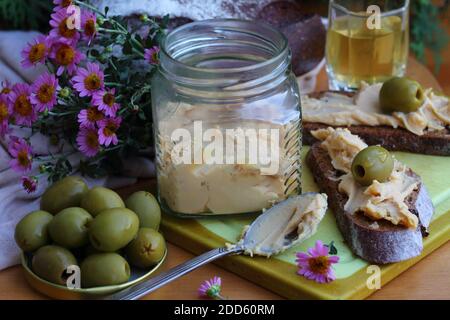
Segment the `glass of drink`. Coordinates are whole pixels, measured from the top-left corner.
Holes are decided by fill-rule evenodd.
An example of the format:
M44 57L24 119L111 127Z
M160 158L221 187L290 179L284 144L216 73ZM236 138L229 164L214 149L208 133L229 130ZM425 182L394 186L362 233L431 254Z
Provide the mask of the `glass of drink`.
M362 81L369 83L382 82L394 76L402 76L405 72L408 54L409 36L409 0L375 0L371 1L351 0L330 0L329 9L329 22L327 34L326 50L327 70L330 88L337 90L353 91L358 89Z

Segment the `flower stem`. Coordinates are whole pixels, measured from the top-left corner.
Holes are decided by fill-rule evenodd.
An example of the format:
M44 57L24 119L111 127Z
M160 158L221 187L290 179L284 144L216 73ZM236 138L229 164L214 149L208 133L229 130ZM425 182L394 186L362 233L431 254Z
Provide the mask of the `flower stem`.
M121 34L126 35L129 33L120 30L110 29L99 27L98 30L100 32L112 33L117 34Z
M97 13L103 17L106 17L106 15L95 7L91 5L81 1L75 0L74 2L80 6L82 6L91 10Z
M48 114L54 116L62 116L74 114L78 112L78 110L75 110L73 111L57 113L59 112L53 112L49 111Z
M114 82L105 82L105 84L104 82L105 86L118 87L123 87L123 84L118 83Z
M119 149L123 147L123 145L124 144L120 143L119 144L113 147L110 147L104 150L105 154L107 152L113 151Z
M129 33L127 29L128 28L126 28L121 24L115 20L113 19L109 19L109 22L112 24L116 26L123 31Z
M131 50L143 59L146 57L144 56L143 52L142 52L135 48L134 48Z

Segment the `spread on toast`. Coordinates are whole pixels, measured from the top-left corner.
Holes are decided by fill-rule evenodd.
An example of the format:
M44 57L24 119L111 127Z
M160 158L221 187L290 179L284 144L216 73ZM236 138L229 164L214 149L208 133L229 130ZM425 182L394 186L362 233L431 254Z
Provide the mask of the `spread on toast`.
M379 96L382 85L381 83L371 85L363 84L358 92L354 96L350 96L344 93L332 92L327 92L319 97L302 96L302 114L304 122L320 123L332 126L388 126L394 128L403 128L419 136L423 135L429 132L434 132L444 130L450 125L450 106L448 97L437 95L430 89L425 90L424 94L425 96L423 103L416 111L406 113L402 112L383 113L379 101Z
M418 220L417 216L410 212L408 207L405 203L405 199L417 188L421 182L420 178L416 176L407 175L407 167L399 161L394 159L394 168L388 180L384 182L380 182L375 180L368 186L362 186L355 180L351 172L351 166L353 159L357 153L367 147L367 144L357 136L352 134L348 129L338 128L330 128L313 131L312 134L316 139L321 140L321 147L327 151L331 159L333 167L343 173L339 178L340 182L338 188L339 192L344 193L348 198L344 208L348 212L352 214L360 212L374 221L382 219L389 221L393 224L415 229L418 225Z

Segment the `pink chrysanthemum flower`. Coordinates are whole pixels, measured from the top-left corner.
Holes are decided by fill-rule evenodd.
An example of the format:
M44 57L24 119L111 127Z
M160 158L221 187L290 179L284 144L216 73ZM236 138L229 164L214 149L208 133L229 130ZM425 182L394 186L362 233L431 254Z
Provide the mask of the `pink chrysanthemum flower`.
M199 288L198 291L200 297L208 297L214 299L220 299L222 298L220 294L221 288L221 278L216 276L215 277L209 280L204 281Z
M97 123L105 118L105 115L95 107L89 107L89 108L81 110L78 115L78 123L79 121L81 127L94 128Z
M93 39L95 36L97 31L96 26L96 14L93 12L87 10L83 10L81 15L81 19L82 37L90 43Z
M7 98L5 96L1 95L0 96L0 137L2 137L6 134L8 130L8 126L9 114Z
M119 104L115 102L115 89L113 88L109 90L108 89L95 92L92 97L92 104L98 107L98 109L104 112L107 116L111 117L115 117L116 113L120 106Z
M24 190L28 193L32 193L36 191L38 181L36 177L32 177L24 176L21 179Z
M77 29L73 19L68 19L71 17L71 13L68 12L67 8L63 8L51 14L50 25L52 28L49 34L50 37L69 44L73 45L80 39L80 34Z
M13 158L10 162L10 165L13 170L23 173L25 173L31 170L32 160L32 148L24 139L12 136L9 138L11 139L8 146L8 150Z
M109 118L99 121L99 131L98 129L99 136L99 140L100 144L107 146L111 144L115 145L118 144L118 138L116 134L116 133L120 126L122 120L121 116L116 118Z
M53 3L57 6L53 9L56 11L59 11L61 9L66 8L73 4L73 1L71 0L54 0Z
M2 81L1 85L0 96L2 96L6 97L12 90L12 86L8 80L4 80L6 81Z
M158 54L160 50L160 48L156 46L153 47L147 50L146 48L144 51L144 57L149 63L153 65L157 65L159 62Z
M85 58L84 54L78 51L72 46L68 44L61 42L56 42L52 47L50 56L58 66L57 72L56 73L59 77L66 69L70 75L76 70L76 66L81 60Z
M73 86L79 93L80 97L88 96L92 96L95 92L103 88L104 82L104 75L100 68L99 64L91 63L87 63L87 69L82 68L78 68L76 75L72 78L73 82Z
M308 253L304 253L302 252L296 253L296 261L299 268L297 273L303 276L308 279L313 280L319 283L327 283L332 281L336 279L332 266L334 264L339 262L339 257L334 255L329 257L329 249L319 240L317 240L314 248L308 248Z
M52 74L46 72L39 76L31 88L32 94L30 100L35 105L38 112L42 112L47 109L50 110L53 108L57 101L57 91L60 89L58 83L58 79Z
M52 45L51 40L47 37L43 35L39 35L38 37L34 39L31 43L28 43L26 47L22 50L21 55L23 59L21 62L22 67L26 68L35 66L40 63L44 63L50 51Z
M80 151L85 155L89 157L93 157L99 152L100 146L98 133L95 128L81 127L76 139L77 144Z
M9 110L10 116L14 118L15 124L29 126L36 120L37 116L36 111L31 102L30 99L31 90L29 85L22 83L16 83L13 87L8 97L9 101Z

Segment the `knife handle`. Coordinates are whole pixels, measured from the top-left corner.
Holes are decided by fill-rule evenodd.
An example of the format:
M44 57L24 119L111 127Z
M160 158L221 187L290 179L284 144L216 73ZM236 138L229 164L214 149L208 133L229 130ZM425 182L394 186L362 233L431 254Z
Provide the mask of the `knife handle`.
M243 251L240 247L237 246L231 249L224 247L212 250L185 262L146 281L144 281L135 285L103 298L106 300L135 300L145 295L150 293L176 279L188 273L201 266L224 256L234 253L239 253Z

